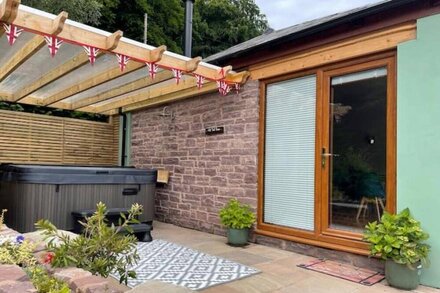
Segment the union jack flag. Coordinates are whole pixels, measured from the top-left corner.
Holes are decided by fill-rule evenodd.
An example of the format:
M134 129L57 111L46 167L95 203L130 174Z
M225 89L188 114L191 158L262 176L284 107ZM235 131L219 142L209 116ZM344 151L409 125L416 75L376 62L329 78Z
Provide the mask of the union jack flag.
M173 74L176 81L176 84L180 84L179 83L182 78L182 72L183 74L182 70L178 69L172 69Z
M94 64L96 60L97 54L98 56L99 49L97 48L85 45L83 47L85 51L88 56L89 62L90 60L91 65L95 65Z
M203 86L205 79L206 78L200 75L195 74L197 86L198 89L201 89Z
M12 24L5 24L4 22L3 26L5 30L8 41L8 43L12 46L23 31L23 30Z
M158 70L158 65L156 63L152 62L145 62L148 67L149 74L152 80L153 79L154 79Z
M229 85L223 80L219 81L217 81L217 86L220 94L224 96L225 96L229 93L231 89Z
M130 59L131 58L125 55L120 54L116 54L118 61L121 72L123 72L124 71L127 64Z
M48 47L51 57L54 57L58 51L63 42L63 40L59 39L55 36L46 35L44 38L48 46Z
M237 95L239 93L240 89L240 84L239 83L235 83L234 85Z

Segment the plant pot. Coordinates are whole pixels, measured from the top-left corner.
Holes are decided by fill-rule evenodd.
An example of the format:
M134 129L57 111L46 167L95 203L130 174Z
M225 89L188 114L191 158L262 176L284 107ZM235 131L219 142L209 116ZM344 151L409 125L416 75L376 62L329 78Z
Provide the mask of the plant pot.
M407 290L412 290L417 288L419 284L420 280L421 267L419 263L412 265L413 269L410 268L406 265L397 263L392 260L386 260L385 267L385 273L386 279L390 286L400 289Z
M249 229L248 228L242 229L236 229L228 228L227 232L228 244L232 245L233 246L243 246L247 244L248 240L249 233Z

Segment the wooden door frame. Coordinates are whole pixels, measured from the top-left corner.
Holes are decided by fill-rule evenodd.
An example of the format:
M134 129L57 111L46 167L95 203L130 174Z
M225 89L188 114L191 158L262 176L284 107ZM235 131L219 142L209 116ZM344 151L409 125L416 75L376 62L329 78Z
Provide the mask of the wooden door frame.
M387 70L387 86L386 109L386 206L386 210L390 212L395 212L395 197L396 191L395 180L396 168L395 164L396 148L396 125L395 108L396 110L395 88L391 85L395 83L395 56L391 56L378 59L324 71L323 74L323 90L321 98L323 113L321 128L322 147L330 151L330 127L329 123L330 119L330 114L329 107L331 91L331 77L338 76L368 70L385 67ZM325 168L321 168L317 174L320 179L321 187L320 196L322 200L321 213L321 234L355 240L362 240L362 237L357 233L329 228L329 170L329 165ZM316 156L321 158L321 153Z
M325 81L324 75L328 72L356 66L362 67L362 64L386 64L388 71L387 96L387 181L386 188L387 198L386 209L390 212L395 212L396 198L396 88L396 53L394 50L329 65L265 80L260 81L259 94L260 98L259 105L259 145L258 168L258 197L256 233L263 235L301 243L367 255L368 251L368 246L361 238L359 234L347 233L322 233L324 229L322 217L325 208L328 208L322 198L323 178L321 170L321 150L323 146L323 138L326 133L324 127L325 116L323 104L326 86L329 89L329 81ZM274 83L305 76L316 75L317 85L315 151L315 231L308 231L264 223L264 170L265 156L266 90L268 85Z

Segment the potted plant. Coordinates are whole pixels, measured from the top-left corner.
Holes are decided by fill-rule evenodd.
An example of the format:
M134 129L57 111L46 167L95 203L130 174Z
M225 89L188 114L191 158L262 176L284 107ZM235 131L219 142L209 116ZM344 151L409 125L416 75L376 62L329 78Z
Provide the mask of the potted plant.
M369 223L366 227L364 238L370 245L370 253L374 256L379 256L385 260L385 275L388 282L391 286L401 289L410 290L417 288L422 266L426 266L429 264L428 257L430 246L423 242L430 237L421 227L420 222L416 221L411 215L408 208L395 215L385 212L379 223L375 222Z
M227 226L227 232L228 244L235 246L242 246L246 245L248 241L249 231L251 227L255 222L256 218L249 205L242 204L236 199L231 199L224 208L221 209L219 213L222 225Z

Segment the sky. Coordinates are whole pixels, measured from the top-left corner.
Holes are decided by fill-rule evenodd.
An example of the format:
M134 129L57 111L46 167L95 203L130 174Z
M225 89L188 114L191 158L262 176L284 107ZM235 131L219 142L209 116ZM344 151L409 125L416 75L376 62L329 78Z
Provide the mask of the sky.
M339 12L362 6L371 3L375 3L383 0L303 0L255 0L256 4L259 6L262 13L266 14L270 27L276 29L280 29L310 20L318 18Z

